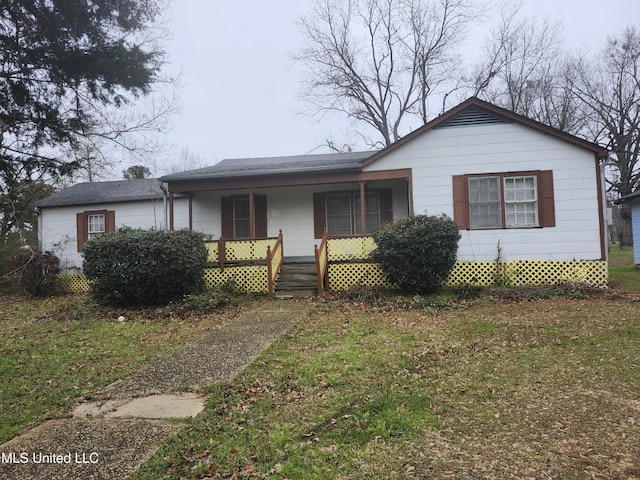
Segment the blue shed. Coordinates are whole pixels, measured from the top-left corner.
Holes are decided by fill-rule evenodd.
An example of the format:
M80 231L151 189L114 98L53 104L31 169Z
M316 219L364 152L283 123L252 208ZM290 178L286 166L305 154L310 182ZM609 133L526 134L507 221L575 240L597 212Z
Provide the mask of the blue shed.
M615 204L630 203L631 205L633 240L634 263L640 266L640 190L616 200Z

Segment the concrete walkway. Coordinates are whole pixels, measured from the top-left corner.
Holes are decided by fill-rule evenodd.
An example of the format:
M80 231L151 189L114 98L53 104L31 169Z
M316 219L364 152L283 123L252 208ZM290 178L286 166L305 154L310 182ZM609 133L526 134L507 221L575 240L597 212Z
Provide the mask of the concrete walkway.
M173 354L109 386L94 396L92 402L78 405L72 417L50 421L30 430L0 446L0 479L81 479L110 480L127 478L139 465L150 457L160 444L185 425L177 419L196 416L203 408L206 398L198 393L202 387L214 382L232 379L275 340L297 322L305 318L309 307L304 302L274 301L241 315Z

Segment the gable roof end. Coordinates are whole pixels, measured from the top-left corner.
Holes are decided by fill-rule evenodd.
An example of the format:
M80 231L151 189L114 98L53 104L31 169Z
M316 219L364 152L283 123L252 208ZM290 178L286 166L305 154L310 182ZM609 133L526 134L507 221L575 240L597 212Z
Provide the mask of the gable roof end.
M362 166L367 166L417 137L430 130L443 127L497 123L518 123L577 146L592 152L600 159L609 157L607 150L594 143L585 140L518 114L475 97L471 97L465 101L412 132L365 160Z

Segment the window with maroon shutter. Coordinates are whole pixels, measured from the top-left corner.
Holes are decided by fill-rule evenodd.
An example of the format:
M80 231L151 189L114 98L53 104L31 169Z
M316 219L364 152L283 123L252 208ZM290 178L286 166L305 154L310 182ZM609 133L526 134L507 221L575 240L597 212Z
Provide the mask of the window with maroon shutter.
M236 195L228 197L221 197L221 229L222 237L229 239L235 239L250 238L250 226L249 195ZM262 195L254 194L255 238L267 238L267 195Z
M77 213L76 223L77 225L77 246L79 252L83 246L89 239L93 238L102 233L115 230L115 211L100 210L102 211L89 211Z
M485 229L555 227L555 212L553 188L553 171L543 171L464 175L453 176L453 200L454 220L460 229Z
M314 237L320 239L325 229L329 235L347 235L360 234L361 224L360 192L354 191L342 191L338 192L328 192L314 193L313 201L314 213ZM381 223L393 223L392 189L378 189L365 192L365 234L371 234Z

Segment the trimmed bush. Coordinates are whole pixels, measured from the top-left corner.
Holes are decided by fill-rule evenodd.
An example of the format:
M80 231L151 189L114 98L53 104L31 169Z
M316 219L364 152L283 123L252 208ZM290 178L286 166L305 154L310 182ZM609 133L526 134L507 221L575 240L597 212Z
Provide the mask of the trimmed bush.
M207 261L207 253L204 234L185 230L177 231L166 231L123 228L97 236L85 244L82 251L84 257L83 266L84 274L90 281L90 292L95 301L101 304L116 306L139 306L162 305L181 299L186 295L200 293L204 287L203 271Z
M10 277L14 279L18 285L25 293L35 296L45 296L55 293L56 281L56 277L60 272L60 260L56 255L49 251L30 250L21 252L10 257L6 263L10 271Z
M439 216L419 215L403 219L390 226L384 226L372 234L378 247L373 253L373 257L380 265L387 278L404 290L413 293L431 293L441 290L456 262L458 243L460 236L457 226L453 220L443 214Z

